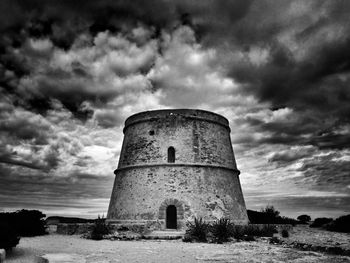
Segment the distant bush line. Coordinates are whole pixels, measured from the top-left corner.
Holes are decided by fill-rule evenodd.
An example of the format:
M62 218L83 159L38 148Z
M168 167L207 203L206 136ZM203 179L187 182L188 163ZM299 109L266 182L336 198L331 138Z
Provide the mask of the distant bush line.
M78 224L91 223L95 223L96 219L88 219L73 217L69 217L55 216L51 216L46 218L46 222L49 223L55 222L59 223L70 224Z
M323 217L321 218L316 218L310 226L311 227L316 227L314 228L321 227L322 227L327 224L333 221L333 219L331 218L327 218Z
M310 227L318 227L331 231L347 233L350 233L350 214L342 216L341 216L334 220L331 218L316 218L312 224L311 223Z
M278 215L281 213L272 206L266 206L266 207L259 212L260 211L247 210L248 217L251 224L289 224L294 226L297 224L302 223L298 220Z

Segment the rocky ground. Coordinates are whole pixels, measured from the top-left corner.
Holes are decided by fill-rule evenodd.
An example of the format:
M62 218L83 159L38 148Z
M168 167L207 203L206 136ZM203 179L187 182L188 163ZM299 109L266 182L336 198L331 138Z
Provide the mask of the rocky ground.
M35 262L36 256L51 253L64 253L77 258L74 262L91 263L138 262L220 262L314 262L320 263L327 262L350 262L350 257L311 251L305 251L298 249L290 248L285 245L277 245L269 244L268 239L262 239L252 242L238 242L223 244L184 243L180 240L168 241L145 240L135 241L112 241L108 240L96 241L83 239L76 235L70 236L56 234L32 238L22 238L19 245L8 254L6 262ZM291 231L290 242L297 240L303 242L313 242L319 245L326 243L332 246L336 244L345 248L350 247L350 235L337 233L328 232L302 227L296 227Z
M316 246L324 245L325 246L336 246L345 249L350 249L350 234L344 233L333 232L317 228L311 228L307 225L299 225L295 227L290 231L290 237L284 240L291 242L297 242L304 243Z

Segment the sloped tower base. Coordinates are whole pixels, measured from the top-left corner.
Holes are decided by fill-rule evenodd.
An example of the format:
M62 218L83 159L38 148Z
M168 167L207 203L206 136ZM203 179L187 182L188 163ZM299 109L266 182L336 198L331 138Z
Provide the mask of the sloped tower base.
M224 117L207 111L187 110L165 110L145 112L133 115L126 120L124 131L124 139L118 168L115 172L116 176L107 216L107 220L112 223L127 225L145 225L153 229L184 229L188 220L192 220L196 217L201 217L207 221L212 221L223 217L231 219L235 224L248 224L247 214L239 179L239 173L237 169L231 143L228 122Z

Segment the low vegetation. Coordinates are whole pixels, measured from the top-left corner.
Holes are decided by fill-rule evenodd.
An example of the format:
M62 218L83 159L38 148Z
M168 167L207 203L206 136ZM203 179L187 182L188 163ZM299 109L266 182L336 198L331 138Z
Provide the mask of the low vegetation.
M34 236L43 235L47 234L46 229L45 221L44 219L46 215L41 212L37 210L26 210L22 209L24 210L19 210L15 212L10 212L0 213L0 223L8 225L12 230L15 233L22 237L29 237Z
M289 233L287 229L282 229L281 234L282 237L284 238L288 238L289 237Z
M205 222L202 218L196 218L195 217L194 222L187 222L187 228L183 241L186 242L190 242L194 241L199 242L206 242L209 231L209 224Z
M278 233L274 225L271 225L267 224L265 225L239 225L235 226L234 237L236 239L241 240L245 240L246 237L272 237L274 233Z
M213 241L217 243L221 243L229 241L229 239L233 237L235 232L234 224L228 219L222 218L221 219L214 222L210 227L210 231L213 237Z
M310 227L322 227L329 223L333 221L333 219L331 218L327 218L323 217L321 218L316 218L312 224L311 223Z
M342 216L341 216L334 220L331 218L326 218L324 217L320 218L316 218L312 224L311 223L310 227L321 228L331 231L337 232L350 233L350 214Z
M289 224L294 226L295 225L301 222L298 222L300 221L294 219L282 216L280 216L280 212L275 209L274 206L269 206L269 205L259 211L247 210L247 212L250 223L255 224Z
M0 222L0 248L8 250L11 249L16 246L19 242L20 238L16 232L14 230L9 224L4 222Z
M112 230L111 226L110 225L106 223L105 218L98 216L98 217L95 221L89 234L87 237L90 239L97 240L101 240L103 239L105 235L107 235L111 234Z
M311 221L311 217L308 215L304 214L297 217L297 219L301 222L299 223L306 224Z
M95 221L95 219L88 219L75 217L71 217L53 216L49 216L51 217L47 217L45 221L48 223L53 222L69 224L73 224L94 223Z
M272 237L274 233L278 232L274 225L235 225L228 219L223 218L216 221L210 224L205 222L202 218L195 218L194 222L188 222L185 236L183 240L185 242L209 242L220 243L227 242L233 239L248 241L254 241L256 237Z
M350 233L350 214L348 215L342 216L338 218L326 225L326 229L330 231L341 232L346 233Z
M282 224L295 225L300 222L294 219L280 216L280 212L273 207L268 205L259 212L257 211L248 210L248 216L251 224L247 225L235 225L228 219L223 218L210 224L206 223L202 218L195 218L194 222L189 222L187 225L187 230L183 240L186 242L190 242L194 241L199 242L212 242L221 243L226 242L232 239L251 241L255 240L255 237L273 237L273 233L278 233L275 226L277 224ZM289 237L289 233L286 228L281 231L282 237ZM308 217L302 217L302 219L308 220Z

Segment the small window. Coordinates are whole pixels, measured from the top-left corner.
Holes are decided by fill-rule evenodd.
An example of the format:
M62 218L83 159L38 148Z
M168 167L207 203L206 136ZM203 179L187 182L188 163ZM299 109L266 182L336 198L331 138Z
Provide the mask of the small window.
M152 131L149 131L149 135L153 136L155 134L154 130L150 130Z
M174 147L169 147L168 150L168 163L175 163L175 151Z

